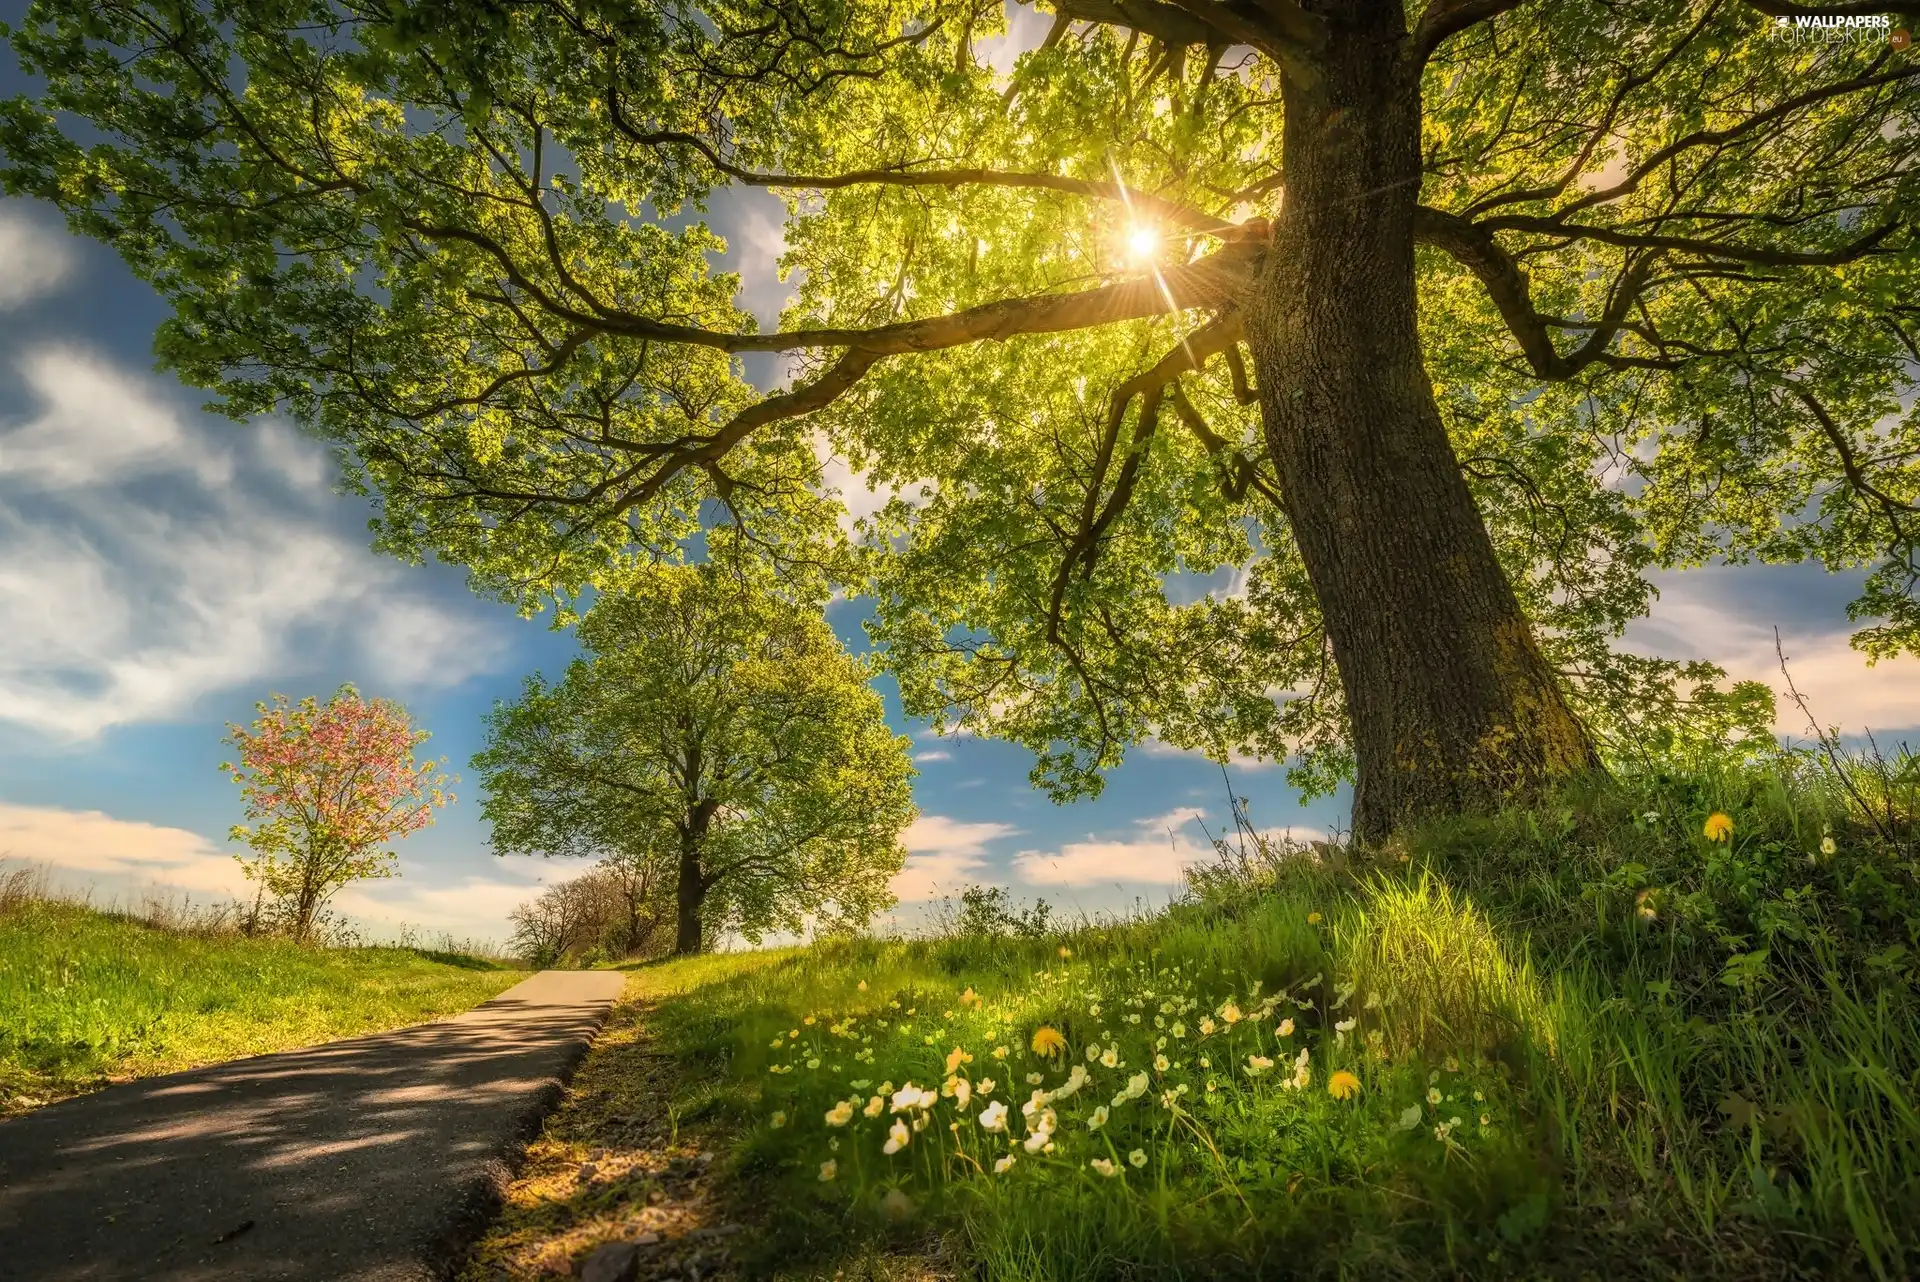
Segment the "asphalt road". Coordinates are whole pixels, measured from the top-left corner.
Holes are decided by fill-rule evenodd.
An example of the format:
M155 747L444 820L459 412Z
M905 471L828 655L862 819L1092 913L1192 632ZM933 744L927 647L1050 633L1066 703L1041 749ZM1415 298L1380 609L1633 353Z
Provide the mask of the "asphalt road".
M421 1282L443 1278L495 1209L515 1156L533 1135L625 982L619 973L540 971L485 1005L449 1020L117 1086L0 1124L0 1279L39 1282L183 1282L303 1280L314 1282Z

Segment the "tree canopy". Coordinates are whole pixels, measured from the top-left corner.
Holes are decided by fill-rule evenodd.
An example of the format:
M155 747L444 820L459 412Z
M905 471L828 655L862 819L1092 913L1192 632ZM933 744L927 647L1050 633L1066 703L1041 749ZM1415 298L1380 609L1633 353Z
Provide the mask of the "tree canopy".
M1652 599L1646 571L1726 558L1870 569L1854 644L1876 659L1916 650L1920 252L1915 247L1920 60L1870 14L1920 15L1916 6L1764 0L1049 0L1052 28L1002 76L983 51L1005 29L1000 0L216 0L36 0L12 42L48 93L0 106L0 182L62 205L77 229L108 241L175 306L159 354L238 416L287 409L339 446L353 482L379 498L384 547L464 561L481 585L526 603L573 594L636 556L670 555L717 508L774 558L821 560L835 530L820 461L829 450L897 494L839 575L878 600L873 633L911 711L1027 743L1057 794L1084 792L1142 735L1212 751L1294 752L1309 787L1357 773L1356 824L1366 834L1596 764L1593 745L1684 709L1718 726L1765 727L1764 691L1716 691L1717 669L1635 658L1612 643ZM780 192L793 301L770 334L741 309L699 211L740 186ZM744 352L793 353L791 383L762 395L740 376Z
M676 951L691 952L728 929L757 942L767 931L863 924L891 902L887 882L905 863L899 836L913 817L906 740L890 731L867 664L847 653L812 601L778 592L766 567L731 556L698 564L637 567L599 597L577 630L589 656L573 662L560 682L528 677L521 699L490 714L487 748L473 759L487 788L483 807L498 854L595 854L652 873L647 882L677 904Z

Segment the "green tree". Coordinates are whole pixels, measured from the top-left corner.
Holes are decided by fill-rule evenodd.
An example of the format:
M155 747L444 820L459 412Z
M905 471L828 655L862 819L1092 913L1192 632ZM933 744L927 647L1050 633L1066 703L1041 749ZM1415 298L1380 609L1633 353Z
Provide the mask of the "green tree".
M499 853L574 854L599 846L638 855L668 849L676 912L676 953L697 952L718 930L733 929L754 941L772 929L799 929L808 918L829 926L863 923L891 901L887 882L905 863L899 836L913 817L907 741L889 729L867 665L847 653L813 604L775 593L765 568L732 561L640 567L598 598L577 629L588 656L574 662L559 683L530 676L518 703L497 705L488 718L488 746L473 759L488 792L483 805Z
M12 44L48 93L0 107L5 188L58 202L76 229L109 242L173 304L160 357L239 416L286 409L340 445L355 481L380 499L383 546L464 561L481 584L528 602L571 595L632 553L668 555L716 502L774 556L818 557L824 449L904 496L868 523L858 583L880 602L873 631L912 711L1027 743L1056 794L1086 791L1142 735L1212 751L1292 752L1309 788L1353 776L1357 833L1377 838L1412 816L1487 805L1597 764L1597 744L1721 674L1615 653L1610 642L1650 601L1647 568L1756 558L1871 569L1855 643L1875 657L1916 649L1920 430L1915 421L1917 60L1872 13L1917 14L1912 0L1050 0L1052 30L1002 78L979 51L1003 27L1000 0L154 0L35 0ZM778 189L790 210L781 265L798 287L777 333L757 333L696 214L723 187ZM740 353L798 353L790 387L758 396L739 378ZM1199 600L1181 573L1216 576ZM1705 710L1754 709L1753 691Z

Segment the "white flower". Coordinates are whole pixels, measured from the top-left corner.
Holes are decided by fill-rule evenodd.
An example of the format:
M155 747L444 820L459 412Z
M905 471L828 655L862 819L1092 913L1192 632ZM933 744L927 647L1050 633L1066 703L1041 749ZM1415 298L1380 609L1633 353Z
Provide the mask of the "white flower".
M1008 1107L1004 1102L994 1101L985 1108L979 1116L979 1124L986 1130L996 1132L1005 1130Z
M843 1127L850 1122L854 1114L854 1102L850 1100L842 1100L824 1115L826 1124L833 1127Z
M891 1111L898 1112L921 1106L922 1091L910 1081L893 1095L891 1101Z
M1128 1155L1128 1162L1137 1169L1142 1168L1147 1164L1148 1156L1144 1150L1136 1148Z
M1044 1081L1044 1074L1037 1072L1031 1072L1026 1075L1026 1080L1027 1084L1036 1086L1040 1084Z
M958 1108L964 1110L969 1106L972 1090L971 1083L965 1078L954 1078L951 1093Z
M1293 1018L1284 1018L1276 1028L1276 1034L1281 1037L1290 1037L1293 1033L1295 1029L1295 1024Z
M1091 1078L1083 1065L1075 1065L1071 1071L1067 1081L1049 1093L1047 1098L1051 1101L1066 1099L1077 1093Z
M1098 1173L1105 1177L1113 1177L1119 1173L1118 1169L1113 1161L1103 1158L1097 1158L1090 1161L1090 1166Z
M1257 1055L1249 1055L1247 1062L1249 1075L1258 1075L1265 1072L1273 1067L1273 1060L1268 1057Z
M1119 1064L1118 1046L1109 1046L1104 1052L1099 1055L1099 1061L1104 1067L1113 1068Z
M890 1155L896 1153L908 1145L911 1141L911 1133L904 1120L895 1119L889 1132L889 1139L883 1147L883 1153Z
M996 1160L993 1165L993 1172L997 1175L1004 1174L1016 1161L1014 1155L1008 1154Z
M1101 1052L1100 1048L1097 1044L1089 1043L1085 1052L1085 1057L1088 1062L1092 1062L1100 1056Z
M1822 838L1820 845L1820 850L1823 855L1831 856L1836 853L1837 847L1834 839L1830 836L1826 836Z
M783 1111L777 1111L772 1114L770 1121L773 1128L777 1129L782 1128L786 1125L787 1119L787 1114Z
M1157 1071L1164 1072L1168 1071L1170 1067L1170 1060L1163 1054L1157 1054L1154 1061L1154 1066Z
M1087 1123L1090 1130L1096 1130L1105 1125L1110 1115L1109 1105L1100 1105L1095 1108Z
M1357 1020L1350 1016L1349 1018L1336 1022L1335 1027L1336 1031L1342 1033L1350 1031L1355 1027Z
M820 1181L825 1182L833 1180L837 1173L837 1160L829 1159L820 1165L818 1177Z

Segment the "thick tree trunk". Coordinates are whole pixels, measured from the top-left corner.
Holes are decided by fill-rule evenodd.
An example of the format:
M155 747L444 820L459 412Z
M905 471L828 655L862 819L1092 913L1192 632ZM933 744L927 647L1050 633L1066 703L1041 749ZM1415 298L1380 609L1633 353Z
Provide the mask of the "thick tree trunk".
M1406 39L1402 0L1345 0L1316 6L1333 26L1321 82L1285 84L1285 197L1266 271L1246 305L1265 431L1293 533L1318 598L1346 697L1357 760L1354 835L1375 842L1409 820L1486 808L1600 764L1590 738L1571 711L1500 566L1451 447L1426 374L1416 326L1413 215L1421 183L1419 82L1398 65Z
M675 955L698 954L703 948L702 910L710 884L704 874L702 855L713 813L712 802L703 801L693 804L680 827L681 843L676 891L677 921Z
M700 864L697 854L682 853L677 890L677 923L675 949L677 956L701 953L703 946L701 913L706 890L700 878Z

